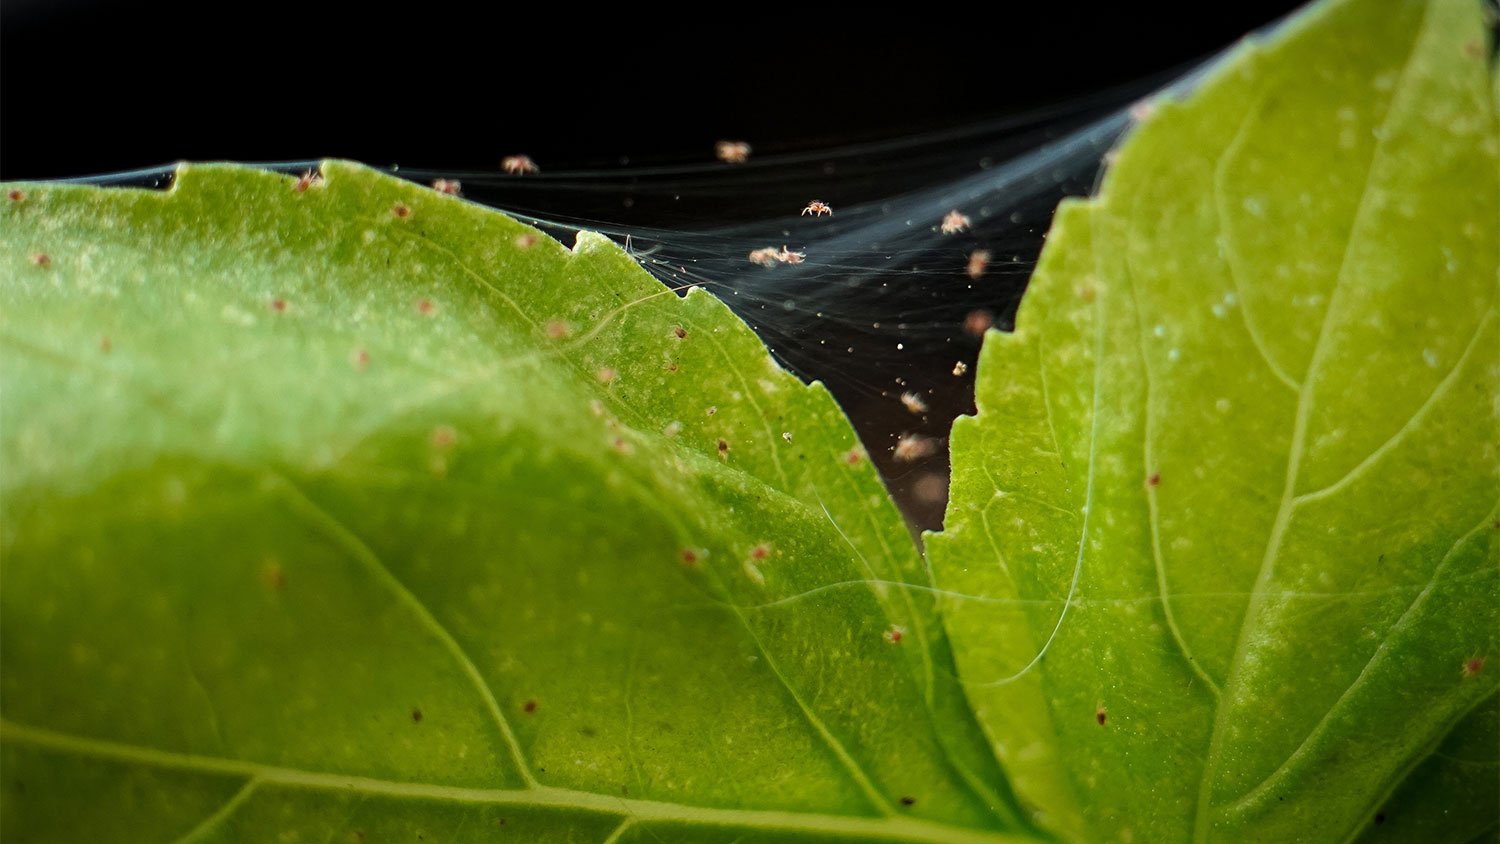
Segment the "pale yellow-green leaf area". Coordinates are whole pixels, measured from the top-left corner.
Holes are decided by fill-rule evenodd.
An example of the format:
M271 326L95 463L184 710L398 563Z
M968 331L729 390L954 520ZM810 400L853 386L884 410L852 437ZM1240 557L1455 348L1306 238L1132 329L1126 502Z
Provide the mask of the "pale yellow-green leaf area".
M953 432L954 479L945 532L929 536L929 551L966 688L997 752L1038 821L1070 839L1135 842L1469 840L1500 824L1494 721L1500 647L1500 316L1500 163L1500 142L1480 8L1472 2L1355 2L1316 5L1263 43L1253 42L1186 97L1160 99L1118 150L1097 198L1062 208L1012 334L991 333L981 360L977 417L960 419Z

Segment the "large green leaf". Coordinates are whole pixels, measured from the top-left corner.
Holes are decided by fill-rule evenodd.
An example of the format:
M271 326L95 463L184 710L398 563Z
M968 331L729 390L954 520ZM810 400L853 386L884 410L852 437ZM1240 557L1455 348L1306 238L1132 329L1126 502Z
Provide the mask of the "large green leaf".
M0 411L3 699L3 838L7 841L490 841L500 830L526 841L799 840L802 834L879 840L997 840L1026 827L963 696L931 597L925 567L845 419L821 385L805 386L777 367L754 335L708 294L673 295L606 239L583 233L571 251L500 214L352 165L330 164L323 184L298 192L292 179L243 167L182 167L170 192L22 184L0 210Z
M928 545L960 667L975 707L1022 797L1038 807L1040 821L1074 837L1146 841L1340 841L1367 829L1371 839L1464 840L1500 822L1494 721L1498 671L1468 660L1500 653L1500 430L1500 341L1497 337L1500 146L1478 5L1468 1L1336 2L1318 6L1266 45L1252 45L1182 102L1162 102L1120 151L1097 199L1062 208L1012 335L991 334L981 361L977 417L960 420L953 433L955 474L946 531Z

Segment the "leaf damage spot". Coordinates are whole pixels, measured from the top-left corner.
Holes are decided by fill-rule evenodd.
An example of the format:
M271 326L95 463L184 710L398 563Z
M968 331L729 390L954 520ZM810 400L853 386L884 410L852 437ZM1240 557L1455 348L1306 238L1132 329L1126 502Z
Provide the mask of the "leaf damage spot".
M716 406L711 406L706 409L706 415L711 417L715 415L718 410Z
M547 324L545 328L545 333L548 339L555 340L565 339L571 335L571 327L566 321L556 320Z
M1147 479L1146 484L1148 487L1153 488L1159 486L1161 479L1160 473L1152 473Z
M844 463L849 466L854 466L858 465L866 458L863 449L856 445L844 453L842 458Z
M536 698L530 698L523 702L522 709L525 714L533 714L536 712L539 704Z
M414 723L420 723L423 719L423 712L418 708L413 708L411 711L411 718Z
M453 427L446 425L439 425L432 430L429 439L431 446L436 449L444 449L449 448L455 444L457 436L457 432Z
M273 591L281 591L285 584L285 576L284 569L280 563L273 560L264 565L261 572L262 581Z

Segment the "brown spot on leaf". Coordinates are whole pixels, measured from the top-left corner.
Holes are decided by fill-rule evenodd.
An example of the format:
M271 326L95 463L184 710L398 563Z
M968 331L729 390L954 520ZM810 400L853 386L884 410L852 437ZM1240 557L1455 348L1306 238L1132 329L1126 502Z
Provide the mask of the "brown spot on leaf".
M395 202L392 207L392 212L398 219L406 219L410 217L412 212L409 206L401 202Z
M273 298L270 303L270 307L273 312L280 313L284 313L287 309L287 301L281 298Z
M33 265L40 268L49 268L52 262L50 255L43 253L35 253L30 256L30 260Z
M903 806L911 806L915 804L916 798L909 796L903 796L899 798L900 802Z
M523 711L528 714L536 713L538 706L538 701L534 698L530 698L525 701L522 706Z
M370 354L366 349L358 348L351 353L351 363L358 370L363 371L369 366L370 360Z
M717 443L717 447L718 453L721 459L727 460L729 449L729 445L726 440L720 438Z
M418 300L415 305L417 312L423 315L432 315L437 309L436 305L429 299L424 298Z
M1105 726L1107 719L1107 711L1103 706L1099 706L1096 711L1096 722L1101 726Z
M1159 473L1152 473L1147 480L1147 486L1154 488L1159 486L1161 478Z
M423 712L418 708L413 708L411 712L411 718L414 723L420 723L423 718Z
M685 328L681 326L676 326L673 330L674 335L679 339L685 339L687 335L687 332Z
M18 189L11 189L8 193L9 200L13 202L23 202L26 197L25 193Z

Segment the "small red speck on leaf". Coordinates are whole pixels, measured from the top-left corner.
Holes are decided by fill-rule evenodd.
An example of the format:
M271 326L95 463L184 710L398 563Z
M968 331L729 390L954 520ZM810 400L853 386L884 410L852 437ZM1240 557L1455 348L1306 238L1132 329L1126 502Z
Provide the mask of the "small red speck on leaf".
M284 313L287 309L287 303L284 299L276 298L271 301L270 306L273 311L279 313Z
M25 193L18 189L13 189L8 192L8 199L13 202L22 202L25 198Z
M893 625L883 633L883 637L886 642L890 644L898 644L903 640L905 633L904 628L898 625Z
M770 553L770 546L766 543L759 543L751 550L750 557L754 560L762 560L767 558Z
M363 348L355 349L351 356L351 362L358 370L362 371L367 368L371 360L369 352Z
M858 447L854 447L844 454L843 459L846 464L850 466L858 465L863 461L864 457L862 450Z
M514 241L515 246L520 249L528 249L537 243L537 237L529 233L517 235Z
M629 454L633 450L629 442L621 437L616 437L612 442L612 446L614 450L622 454Z
M680 553L680 558L683 565L692 568L696 567L701 561L702 555L697 549L689 548L684 548Z
M396 202L392 207L392 213L398 218L403 219L410 218L412 211L408 206L401 202Z
M452 446L456 441L457 435L455 429L450 426L445 425L441 425L433 429L430 435L430 442L433 448L446 448Z
M1485 658L1481 656L1472 656L1464 661L1461 671L1462 678L1466 680L1478 676L1484 668Z
M563 321L553 321L548 323L545 329L546 335L549 339L558 340L567 338L571 334L571 329L568 323Z
M1159 473L1152 473L1147 480L1147 485L1152 488L1159 486L1161 478Z
M35 253L30 256L31 263L40 268L46 268L50 267L52 260L48 254L44 253Z
M436 306L431 300L423 298L417 301L416 306L417 311L423 315L432 315L436 310Z
M673 330L674 335L679 339L683 339L687 336L687 332L685 328L681 326L676 326Z
M1101 706L1096 709L1096 722L1101 726L1105 726L1107 719L1107 710Z
M524 712L528 714L534 713L538 707L538 701L533 698L532 699L528 699L524 702L522 707Z
M612 384L618 377L618 372L611 367L606 366L599 369L596 374L597 379L601 384L608 385Z
M420 709L414 708L411 712L411 717L414 723L418 723L422 721L423 715Z

